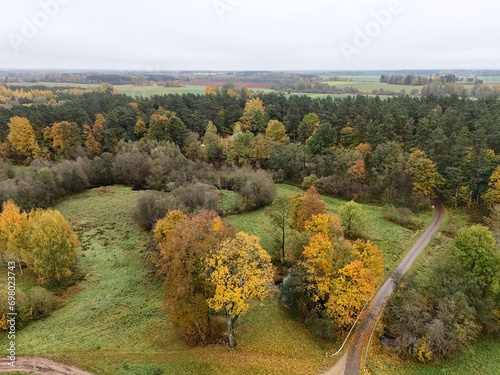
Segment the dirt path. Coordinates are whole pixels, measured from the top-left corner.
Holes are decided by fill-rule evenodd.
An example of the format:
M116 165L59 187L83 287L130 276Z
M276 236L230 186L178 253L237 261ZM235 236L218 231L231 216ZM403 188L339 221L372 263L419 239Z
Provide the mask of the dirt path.
M45 375L94 375L94 374L72 366L54 362L50 360L42 358L18 357L15 366L17 367L12 367L8 365L8 360L5 358L0 359L0 373L23 373Z
M394 288L392 277L389 277L379 290L371 303L367 308L366 313L366 318L361 321L354 331L348 350L339 360L334 367L328 371L323 375L336 375L340 374L349 375L358 375L363 373L365 353L371 333L380 314L387 300L392 293ZM436 204L436 214L433 221L413 246L395 270L395 273L405 274L410 268L438 230L444 218L444 208L438 201Z

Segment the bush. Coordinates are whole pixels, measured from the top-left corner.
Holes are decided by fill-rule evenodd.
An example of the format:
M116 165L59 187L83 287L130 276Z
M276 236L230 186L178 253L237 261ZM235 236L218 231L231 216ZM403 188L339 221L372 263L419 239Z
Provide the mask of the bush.
M178 202L173 195L152 191L148 191L143 193L138 197L136 205L133 212L134 217L139 226L145 230L151 230L159 219L164 218L169 210L178 209L185 210L181 203Z
M16 292L16 304L18 329L30 322L47 316L59 306L59 302L57 298L45 289L41 287L35 287L26 292L18 288ZM0 291L0 330L8 330L7 318L7 313L9 312L9 308L6 287L5 290Z
M184 207L187 212L192 212L201 209L205 209L220 212L221 210L221 193L213 186L197 182L197 183L188 185L185 187L180 187L174 190L172 194L177 202L179 202Z
M87 176L84 171L80 163L73 161L65 160L58 163L51 168L56 178L57 183L60 188L67 194L72 194L81 192L86 190L89 186L89 182Z
M104 153L100 156L98 156L90 160L86 157L77 159L78 164L79 164L87 176L90 187L96 187L112 185L114 182L113 168L114 160L114 156L109 153Z
M312 174L304 178L302 183L301 186L302 189L306 190L314 184L318 179L318 177L314 174Z
M146 182L151 169L151 161L147 154L136 151L132 152L127 152L116 155L114 166L114 174L117 182L131 187L134 189L142 189L146 187Z
M0 160L0 181L6 180L14 177L14 172L11 164L8 162L4 160Z
M391 205L389 206L385 206L384 212L382 216L384 220L400 225L408 229L413 230L421 230L424 226L424 222L414 217L414 215L412 211L406 208L397 208Z
M30 308L32 312L32 319L36 320L47 316L58 307L59 302L57 298L45 289L41 287L35 287L28 291L27 296L28 303Z

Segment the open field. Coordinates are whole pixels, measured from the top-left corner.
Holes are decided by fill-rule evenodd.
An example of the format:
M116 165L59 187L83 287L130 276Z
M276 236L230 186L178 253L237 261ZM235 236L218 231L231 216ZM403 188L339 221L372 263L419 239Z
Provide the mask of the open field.
M398 93L404 89L408 95L414 89L418 89L420 94L421 86L401 85L382 83L378 82L378 78L376 81L333 81L325 82L331 86L342 87L352 87L357 89L361 92L371 94L373 90L378 90L382 89L388 91L394 91Z
M150 97L156 95L181 94L186 94L188 93L204 95L205 86L193 85L187 85L183 87L175 87L153 86L145 86L123 85L117 85L113 87L121 94L129 95L133 97L138 96Z
M18 355L41 356L77 365L99 374L120 375L131 374L212 374L216 373L237 374L316 374L333 362L325 357L325 352L335 349L334 343L322 341L314 337L299 323L290 318L278 304L276 296L240 319L235 327L238 345L233 351L223 346L190 348L177 338L166 315L162 313L162 298L161 281L152 279L146 256L151 235L140 231L130 215L138 193L123 187L110 187L91 190L65 200L56 206L73 225L81 241L79 264L82 281L67 291L64 305L49 317L34 323L17 333ZM6 346L6 336L0 335L0 346ZM18 283L23 284L23 276L18 275Z
M177 338L167 316L162 313L161 281L152 277L152 269L146 258L151 236L139 230L130 214L139 193L122 186L94 189L67 199L56 206L71 223L77 232L82 244L79 259L81 281L63 293L64 305L49 317L34 323L17 333L18 355L41 356L76 365L99 374L137 375L160 374L318 374L333 363L332 358L325 358L325 353L336 351L338 344L320 340L313 336L298 322L290 318L280 306L275 295L260 307L241 317L236 326L238 345L233 351L223 346L190 348ZM402 363L395 356L379 353L378 345L373 345L372 352L377 354L374 360L370 357L369 367L373 375L397 374L460 374L483 373L494 374L498 366L500 343L486 338L467 352L448 363L438 366L426 366ZM370 218L366 234L383 249L386 264L392 269L418 234L381 219L383 206L362 205ZM253 212L225 218L238 228L263 237L264 243L271 235L264 209ZM324 196L329 211L336 212L346 202ZM24 288L34 284L33 278L26 273L18 276L19 287ZM278 193L291 195L302 190L288 185L278 185ZM419 217L427 223L433 215L429 212ZM456 219L448 221L447 230L454 230ZM6 335L0 335L0 346L6 346ZM424 265L433 253L431 249L423 258ZM232 196L226 191L226 204L231 205ZM0 275L3 284L6 275Z

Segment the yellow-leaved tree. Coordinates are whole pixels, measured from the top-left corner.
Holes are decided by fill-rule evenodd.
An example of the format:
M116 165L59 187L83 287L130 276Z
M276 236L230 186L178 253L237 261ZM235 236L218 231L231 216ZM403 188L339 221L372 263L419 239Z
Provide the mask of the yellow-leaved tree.
M305 271L306 289L310 298L315 305L322 305L328 300L332 287L331 287L335 271L334 266L334 249L329 237L321 233L317 233L310 238L308 245L304 247L303 260L298 265Z
M332 287L332 296L326 305L327 312L339 328L346 328L354 323L363 306L373 294L378 283L379 278L383 272L383 266L382 253L378 247L369 241L365 242L358 239L351 248L351 255L354 260L339 270L338 275L333 282Z
M0 251L2 258L6 252L14 255L19 259L27 247L28 215L20 210L20 208L12 201L10 200L3 203L2 211L0 214Z
M428 158L424 151L423 151L418 148L413 148L407 162L405 171L413 178L413 191L427 198L433 198L437 192L438 188L445 184L445 180L438 171L436 165L432 160Z
M500 166L498 166L493 172L489 180L489 188L487 192L483 196L484 200L491 206L500 204Z
M229 346L234 347L236 343L233 325L238 318L250 309L250 300L262 300L269 295L269 285L273 279L273 270L270 255L260 246L258 237L239 232L235 237L225 240L209 254L205 261L205 265L208 276L208 280L214 287L214 295L208 299L209 306L215 310L224 310L227 322Z
M9 129L8 140L17 154L25 159L29 162L38 157L41 153L41 149L38 143L34 129L27 118L19 117L12 117L8 124Z
M287 141L289 138L286 132L286 128L285 128L284 124L277 120L270 120L268 123L266 130L265 137L270 140L276 142L282 143Z
M51 147L54 149L58 156L66 158L75 155L77 149L80 145L80 132L77 124L66 121L55 123L50 127L46 127L44 130L44 138L52 143Z
M69 224L59 211L49 209L44 211L40 210L32 211L28 216L29 234L28 247L22 257L27 266L32 269L42 283L55 279L59 280L72 274L72 268L76 261L77 252L76 250L80 244L76 235Z
M294 216L293 214L294 222L293 226L295 230L302 232L305 230L305 224L315 215L322 214L326 213L326 205L319 195L315 187L311 186L306 192L298 204L292 199L292 208L295 212Z

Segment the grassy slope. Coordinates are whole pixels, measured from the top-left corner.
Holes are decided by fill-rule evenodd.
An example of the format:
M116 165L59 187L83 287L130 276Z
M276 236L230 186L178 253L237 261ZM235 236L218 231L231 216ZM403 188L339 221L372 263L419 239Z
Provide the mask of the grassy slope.
M239 374L315 374L330 363L332 359L325 359L325 352L334 350L333 344L319 341L310 335L304 327L287 316L277 303L276 298L267 301L264 307L256 309L240 319L236 326L238 345L234 351L222 346L212 346L197 348L188 348L175 336L167 316L161 313L161 284L157 281L151 281L144 265L149 235L140 232L131 218L130 212L135 202L137 193L121 186L105 189L95 189L68 199L57 206L77 231L82 243L79 266L85 278L64 305L49 317L33 324L20 331L17 338L19 355L43 356L69 362L88 369L98 374L154 374L157 370L167 374L212 374L216 373ZM6 336L0 335L0 346L6 346Z

